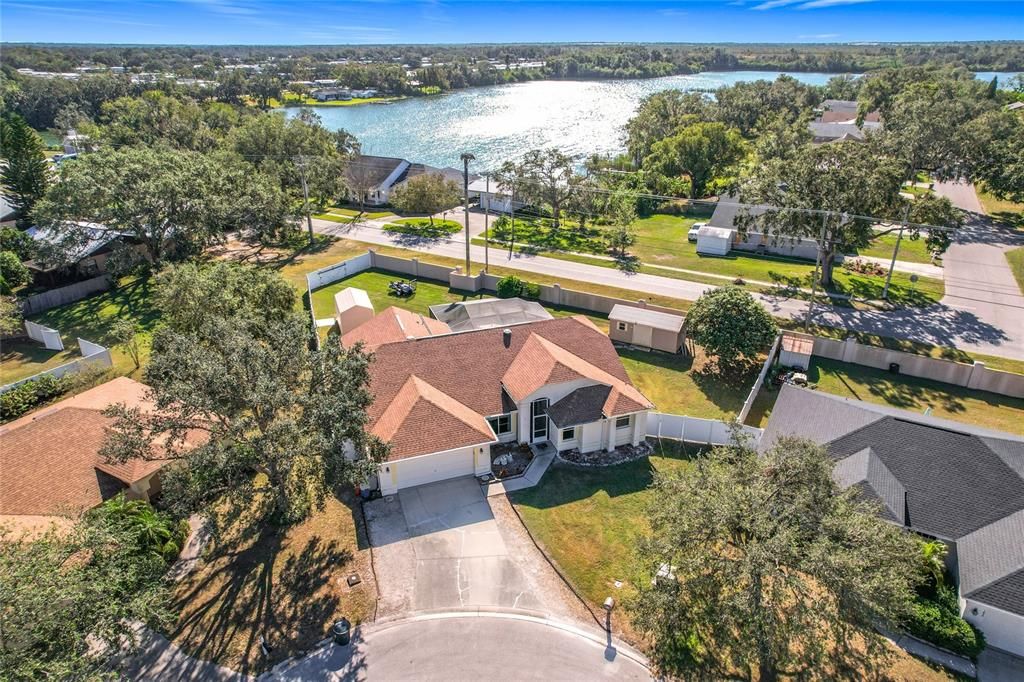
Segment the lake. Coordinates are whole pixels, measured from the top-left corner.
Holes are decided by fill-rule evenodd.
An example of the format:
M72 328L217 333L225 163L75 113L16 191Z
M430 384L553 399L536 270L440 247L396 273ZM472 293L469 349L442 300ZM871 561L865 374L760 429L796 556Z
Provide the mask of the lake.
M623 151L623 127L646 95L666 89L705 90L757 79L774 80L780 72L756 71L707 72L644 80L542 81L472 88L436 96L411 98L384 105L365 105L342 107L311 107L330 129L343 128L358 137L364 154L397 157L439 167L452 166L461 167L460 154L467 151L477 156L473 166L477 171L497 168L505 160L516 158L531 149L557 147L572 155L613 154ZM812 85L824 85L835 73L790 73L796 79ZM289 107L287 114L294 117L301 109Z

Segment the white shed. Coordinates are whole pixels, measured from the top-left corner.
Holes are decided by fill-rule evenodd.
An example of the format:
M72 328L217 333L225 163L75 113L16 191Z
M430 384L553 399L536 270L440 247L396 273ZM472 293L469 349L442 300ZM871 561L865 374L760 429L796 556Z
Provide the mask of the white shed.
M790 368L799 368L805 371L808 369L814 348L814 338L810 335L794 332L785 332L782 338L779 359L779 365Z
M732 247L736 232L734 229L725 228L708 225L701 228L697 233L698 237L696 249L699 254L714 255L722 256L727 255Z
M335 317L339 326L340 333L344 334L375 317L374 309L366 291L356 288L349 287L338 292L334 297L335 311Z
M685 316L628 305L616 304L609 313L609 337L615 341L672 353L679 352L685 341Z

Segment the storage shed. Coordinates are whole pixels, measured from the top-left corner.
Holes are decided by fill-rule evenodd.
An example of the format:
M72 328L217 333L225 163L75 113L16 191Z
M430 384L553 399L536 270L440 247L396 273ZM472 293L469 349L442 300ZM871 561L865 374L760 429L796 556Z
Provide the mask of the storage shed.
M794 332L784 332L781 342L779 360L780 365L790 368L799 368L807 372L814 347L814 338L810 335Z
M609 314L609 336L614 341L674 353L680 352L685 340L685 320L683 316L628 305L616 304Z
M365 290L349 287L338 292L334 297L335 315L341 334L345 334L373 318L375 314L373 306Z
M732 229L708 225L699 229L696 249L699 254L714 255L724 256L728 254L732 246L735 237L736 231Z

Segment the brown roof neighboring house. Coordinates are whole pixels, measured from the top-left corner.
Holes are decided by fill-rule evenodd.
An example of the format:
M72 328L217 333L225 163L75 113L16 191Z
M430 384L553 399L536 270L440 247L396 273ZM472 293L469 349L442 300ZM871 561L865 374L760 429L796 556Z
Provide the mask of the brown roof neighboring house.
M856 111L852 114L845 111L826 111L821 114L818 120L823 123L838 123L855 122L857 117ZM877 111L866 114L864 118L865 122L875 123L880 122L880 115Z
M371 378L370 389L375 399L368 412L371 432L392 443L391 459L399 459L497 440L484 418L509 412L511 400L521 400L544 385L583 378L609 387L607 393L602 392L602 409L607 417L649 409L653 406L632 384L609 338L584 317L569 317L518 325L507 329L495 328L422 338L378 346L370 367Z
M363 342L369 352L384 344L405 341L409 339L448 333L452 330L445 323L410 311L392 306L382 311L369 320L342 335L341 342L343 346L350 347L359 342Z
M101 413L109 405L120 403L145 409L154 409L147 396L148 386L124 377L120 377L30 414L0 428L0 518L9 515L33 515L38 516L77 515L158 471L164 462L135 460L119 464L108 463L99 454L107 428L113 421Z

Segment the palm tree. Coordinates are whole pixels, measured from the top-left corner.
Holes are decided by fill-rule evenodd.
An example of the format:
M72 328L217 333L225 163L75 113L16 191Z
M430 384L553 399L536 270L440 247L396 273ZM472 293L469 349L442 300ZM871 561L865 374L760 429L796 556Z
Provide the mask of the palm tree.
M920 565L927 582L934 590L945 583L945 575L946 569L945 560L948 550L947 546L939 540L920 540Z

